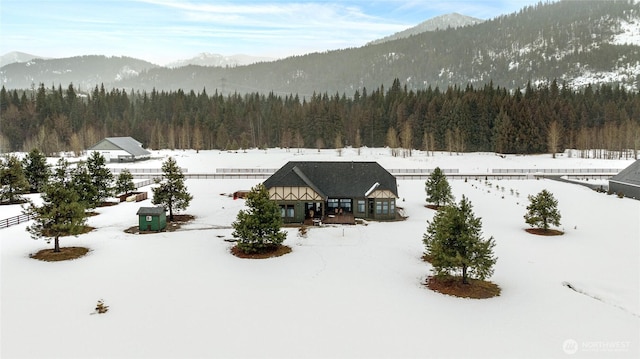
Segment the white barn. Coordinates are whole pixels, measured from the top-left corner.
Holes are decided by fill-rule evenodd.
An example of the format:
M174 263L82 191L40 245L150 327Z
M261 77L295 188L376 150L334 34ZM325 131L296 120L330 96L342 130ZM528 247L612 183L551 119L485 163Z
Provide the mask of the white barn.
M130 162L150 159L151 153L142 147L142 143L130 137L107 137L88 149L87 152L98 152L105 158L106 162Z

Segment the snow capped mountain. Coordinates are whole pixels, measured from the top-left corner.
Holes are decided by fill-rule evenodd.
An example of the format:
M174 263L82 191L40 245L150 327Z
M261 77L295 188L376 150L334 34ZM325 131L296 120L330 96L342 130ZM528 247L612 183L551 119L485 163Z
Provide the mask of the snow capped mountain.
M484 20L455 13L451 13L434 17L415 26L389 36L371 42L368 44L377 44L393 40L404 38L421 33L430 31L443 30L449 28L457 28L477 24L483 22Z
M399 79L411 90L453 86L482 86L488 83L514 90L555 80L577 89L587 85L609 84L637 91L640 87L640 9L637 2L617 1L593 1L589 2L559 1L529 6L516 13L484 21L457 14L440 16L366 46L310 54L277 60L246 55L226 56L208 53L161 67L135 59L96 57L44 60L34 60L30 63L14 63L0 67L0 82L7 88L28 88L37 83L66 85L71 82L90 88L98 84L144 90L161 89L165 90L214 88L224 92L269 92L310 96L314 93L344 93L348 96L358 89L375 87ZM250 65L262 61L259 66Z
M166 65L166 67L172 68L176 68L191 65L210 67L232 67L248 65L259 62L265 62L274 61L275 58L250 56L251 55L238 54L230 56L226 56L218 54L206 53L201 53L192 58L173 62Z
M10 52L1 56L0 57L0 67L13 63L18 63L27 62L37 58L46 59L45 57L14 51L15 52Z

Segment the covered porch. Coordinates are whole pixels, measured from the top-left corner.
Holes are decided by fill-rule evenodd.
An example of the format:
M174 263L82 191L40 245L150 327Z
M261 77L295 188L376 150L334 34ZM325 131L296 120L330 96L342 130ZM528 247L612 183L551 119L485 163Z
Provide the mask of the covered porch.
M342 224L355 225L355 217L353 213L343 213L341 214L332 215L327 215L320 217L306 218L303 224L310 226L316 226L322 224Z

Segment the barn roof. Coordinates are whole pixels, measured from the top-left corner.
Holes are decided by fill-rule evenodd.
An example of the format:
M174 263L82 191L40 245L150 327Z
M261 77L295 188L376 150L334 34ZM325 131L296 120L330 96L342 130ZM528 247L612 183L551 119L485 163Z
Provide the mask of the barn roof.
M149 156L151 153L143 148L141 143L131 137L107 137L93 146L88 149L91 150L123 150L132 155L136 157L145 156Z
M264 182L266 188L287 186L294 187L310 187L324 198L358 198L366 197L375 184L377 190L389 190L397 197L397 187L396 178L376 162L339 162L317 161L293 161L287 163Z
M609 181L637 186L640 186L640 160L636 160L636 161L626 168L621 171L616 175L612 177Z

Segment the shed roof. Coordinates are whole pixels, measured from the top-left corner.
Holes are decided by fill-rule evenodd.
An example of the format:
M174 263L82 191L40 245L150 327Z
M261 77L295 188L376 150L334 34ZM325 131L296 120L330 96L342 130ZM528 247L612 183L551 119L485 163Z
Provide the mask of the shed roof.
M311 187L324 198L359 198L366 197L367 191L371 189L374 184L379 183L377 190L390 190L397 198L397 187L396 178L376 162L362 162L292 161L286 164L266 180L263 185L268 188L285 186L298 187Z
M139 215L157 215L164 214L166 213L165 209L161 206L157 206L155 207L140 207L136 214Z
M107 137L99 142L93 146L88 149L91 150L118 149L123 150L136 157L149 156L151 153L143 148L140 142L131 137Z
M637 186L640 186L640 160L637 160L629 166L621 171L616 175L611 178L610 181L615 182Z

